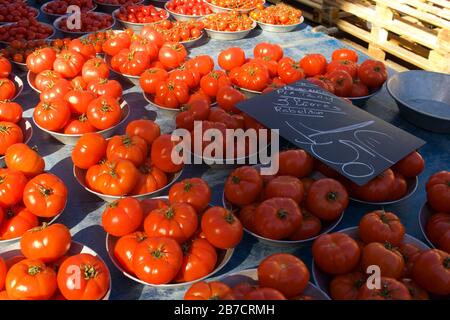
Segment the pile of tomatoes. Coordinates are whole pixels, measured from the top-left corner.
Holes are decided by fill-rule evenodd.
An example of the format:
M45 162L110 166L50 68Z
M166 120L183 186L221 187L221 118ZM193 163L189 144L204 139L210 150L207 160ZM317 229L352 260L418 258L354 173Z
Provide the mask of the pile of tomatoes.
M230 211L218 206L210 207L211 191L207 183L199 178L190 178L176 183L170 188L168 199L162 198L147 199L140 202L132 198L121 199L107 207L102 216L102 225L109 234L119 237L114 248L114 256L126 272L149 284L155 284L178 283L192 281L208 275L215 269L218 263L219 251L233 248L241 241L243 234L243 228L239 221Z
M111 5L115 5L120 6L130 4L137 4L143 2L143 0L96 0L97 3L102 4Z
M94 4L93 0L54 0L49 2L42 8L45 13L60 15L64 15L67 14L67 8L72 5L78 6L80 8L81 12L85 12L90 11L94 9Z
M87 187L94 191L107 195L116 196L148 194L162 188L172 179L172 175L180 171L184 165L174 163L171 159L171 152L174 146L169 134L161 135L159 126L152 121L143 119L133 121L128 124L125 135L115 136L107 140L98 133L87 133L80 138L72 152L72 160L76 167L87 170L85 178Z
M6 25L0 26L0 41L2 41L10 43L15 40L32 40L45 39L53 34L53 28L49 25L39 22L35 18L27 20L21 20L15 23Z
M41 156L33 149L22 143L17 143L12 145L6 150L5 159L7 168L0 169L0 187L1 191L0 198L0 239L5 240L22 236L24 232L39 225L41 219L49 219L61 214L65 207L67 201L68 193L65 183L58 177L50 173L44 173L44 169L45 163Z
M288 240L295 241L311 239L320 234L324 224L335 221L341 217L349 202L348 194L344 186L336 180L328 178L315 180L309 177L314 167L314 160L302 149L293 149L280 152L278 156L279 162L279 169L277 174L268 176L260 175L259 170L249 166L244 166L234 170L226 180L224 190L224 197L231 205L239 207L239 217L246 229L268 239L275 240Z
M166 20L159 23L154 26L163 36L166 41L181 42L181 43L197 39L201 37L204 26L202 22L194 20L192 21L179 21L173 22L169 20Z
M38 14L37 10L31 7L26 5L26 3L19 1L2 0L0 3L0 23L15 22L22 20L28 20L35 19Z
M428 179L426 186L427 197L429 206L433 211L433 213L427 222L426 227L426 233L428 238L437 248L450 253L450 171L442 171L434 174Z
M248 30L254 28L253 22L247 14L242 14L235 12L222 12L209 15L205 17L201 20L203 23L205 28L210 30L226 32L232 32Z
M166 3L166 8L169 12L173 12L179 14L193 16L197 17L206 15L214 13L209 6L202 0L173 0Z
M323 235L314 241L312 248L315 265L322 271L333 276L328 288L332 298L338 300L429 300L429 294L440 296L450 295L450 275L448 271L449 253L436 249L427 249L419 248L405 238L405 228L395 213L379 210L365 214L360 221L358 229L359 239L354 239L347 234L339 232ZM374 266L380 267L381 277L381 286L368 286L366 281L368 274L373 273L368 268Z
M127 5L121 7L115 17L120 20L129 22L134 23L152 23L167 19L169 15L165 10L156 8L152 5L145 6L143 5Z
M241 10L259 8L263 8L264 6L264 0L207 0L206 2L222 8L237 10Z
M420 154L415 151L410 154L403 159L396 163L393 167L389 168L379 175L364 185L360 186L343 177L335 171L322 164L318 164L317 169L324 175L338 180L344 185L345 185L350 195L357 199L373 203L390 201L394 201L402 198L407 194L410 181L414 179L423 171L425 164L424 160Z
M270 6L262 9L257 9L251 12L250 16L253 20L267 24L276 25L290 25L299 23L302 16L302 11L294 8L290 6L283 3L279 3L274 6Z
M24 233L20 242L20 254L4 259L0 254L0 300L99 300L103 298L110 288L110 276L108 268L98 256L87 253L70 254L70 249L73 244L69 229L62 224L54 224L49 226L45 225L28 230ZM78 277L73 276L78 272Z
M82 12L80 16L80 28L73 28L69 29L67 21L68 17L63 17L59 22L58 28L63 31L68 33L73 32L94 32L110 28L113 26L114 21L111 15L95 13L96 12Z
M314 297L303 294L309 283L310 275L309 271L303 261L293 255L286 253L277 253L269 256L261 261L257 269L257 282L241 282L236 284L232 287L221 281L206 282L204 281L193 284L186 292L184 296L184 300L288 300L314 300Z

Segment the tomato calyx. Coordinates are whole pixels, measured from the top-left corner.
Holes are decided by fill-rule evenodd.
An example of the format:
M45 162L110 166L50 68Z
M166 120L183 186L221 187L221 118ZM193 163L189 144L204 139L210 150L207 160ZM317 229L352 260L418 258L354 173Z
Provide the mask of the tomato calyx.
M169 207L169 208L165 210L164 214L166 218L166 219L171 220L175 215L175 213L173 207Z
M388 284L383 284L383 285L378 294L383 297L386 298L390 298L391 296L391 289L390 291L387 285Z
M231 178L231 182L234 184L239 184L241 180L238 176L232 176Z
M217 80L220 76L221 75L217 72L213 72L215 71L212 72L208 75L210 76L214 79Z
M326 196L326 199L329 201L335 201L339 198L339 194L336 192L328 192Z
M38 185L37 188L40 193L45 197L47 197L53 195L53 189L49 188L44 187L46 186Z
M443 264L444 268L446 269L450 269L450 257L448 257L444 259Z
M232 224L234 223L236 219L232 212L231 211L227 211L227 212L224 218L225 218L225 220L228 224Z
M127 135L123 136L122 140L122 144L126 147L130 147L134 145L132 140L130 136L126 134Z
M82 265L81 268L83 271L84 275L84 279L87 280L93 279L97 277L98 276L98 272L94 266L93 265L85 264L87 265Z
M88 121L88 119L86 115L87 114L82 113L84 114L81 114L78 118L79 121L83 123Z
M191 182L187 182L184 184L184 188L183 188L185 192L188 192L192 189L193 185Z
M285 219L288 215L288 212L287 211L283 209L279 209L276 214L277 214L277 217L281 219Z
M159 249L159 248L155 250L150 252L150 253L154 258L159 259L163 258L165 255L165 254L162 249Z
M387 241L382 245L385 247L385 248L391 251L395 249L395 246L391 243Z
M32 232L38 232L43 230L47 228L50 225L46 222L43 222L41 226L38 226L33 228L28 231Z
M118 201L114 201L114 202L108 204L107 207L110 208L117 208L119 204L119 203Z
M135 52L133 51L132 51L128 53L127 57L128 61L130 61L134 59Z
M210 296L208 300L220 300L220 296L216 294L214 295L212 295L211 298Z
M12 128L6 125L1 125L0 128L0 134L8 134L8 133L11 129Z
M108 83L108 79L107 78L103 78L99 80L99 84L104 84Z
M38 274L42 271L42 268L39 266L29 266L28 271L27 271L29 275L34 276Z
M107 113L105 112L110 112L112 109L110 105L108 104L106 100L103 100L102 103L101 107L101 111Z
M135 237L137 242L139 243L143 241L147 238L147 235L143 232L136 232Z

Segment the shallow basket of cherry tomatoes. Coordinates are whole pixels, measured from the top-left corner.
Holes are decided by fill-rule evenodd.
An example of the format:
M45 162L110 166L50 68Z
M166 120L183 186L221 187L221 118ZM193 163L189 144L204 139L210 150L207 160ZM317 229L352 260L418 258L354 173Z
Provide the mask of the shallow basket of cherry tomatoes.
M93 0L54 0L41 4L40 11L47 21L51 21L52 22L56 19L62 16L67 14L67 7L71 5L75 5L79 6L82 12L89 12L94 11L97 7Z
M15 40L35 40L48 39L52 38L55 34L55 30L52 25L35 20L30 21L21 21L14 23L10 23L0 26L0 38L1 36L0 45L6 47ZM28 32L27 28L32 24L36 27L41 29L39 33L35 32Z
M53 25L54 28L62 33L66 37L73 38L77 38L93 32L100 32L105 31L110 29L114 26L115 22L115 17L105 13L95 12L85 12L81 14L81 29L68 29L67 22L68 16L62 16L54 20Z
M110 258L113 263L120 271L123 275L136 282L148 286L165 289L178 288L189 286L196 282L201 281L212 276L214 274L218 272L228 263L232 256L235 248L223 249L216 248L205 239L199 238L195 239L195 235L191 240L195 241L208 242L206 248L202 247L206 244L198 244L198 250L201 250L203 254L205 254L204 258L209 255L209 248L215 249L216 253L216 262L213 270L201 277L190 281L174 281L174 279L168 283L160 284L153 284L140 279L130 271L126 269L116 255L116 246L121 237L115 237L108 233L107 232L106 241L106 249ZM160 201L168 203L170 197L166 196L159 197L154 197L148 200L153 202ZM132 235L137 236L141 235L142 236L147 237L146 233L138 231L132 234L123 236L122 238L130 237ZM160 209L161 207L156 206L155 209ZM182 205L186 205L186 203L178 203ZM185 243L189 243L188 239ZM210 209L210 206L206 207Z
M124 28L128 29L132 29L134 32L139 33L145 25L151 25L160 21L165 20L169 18L169 13L163 9L157 8L152 5L145 6L141 5L127 5L115 10L113 14L116 20L122 24Z
M204 27L202 21L179 21L173 22L169 20L165 20L155 24L154 27L158 32L162 34L166 42L177 42L182 44L186 47L191 47L201 39L204 33L203 29Z
M20 3L20 1L10 1L11 3L5 6L2 3L3 8L2 9L2 18L0 21L0 25L15 22L22 20L31 19L37 19L39 16L39 10L33 7L28 6L24 3ZM12 17L13 20L7 20L7 17Z
M285 4L281 3L267 8L254 10L250 14L251 19L257 22L261 29L268 32L278 33L282 33L289 32L295 29L304 22L304 18L301 11Z
M106 13L111 14L117 9L121 7L126 4L134 4L136 5L141 4L145 1L143 0L94 0L95 4L97 5L98 11Z
M213 12L217 13L228 12L232 11L240 13L248 13L252 11L258 7L261 8L264 6L265 2L264 0L204 0L204 2L208 4Z
M173 16L175 20L182 21L187 21L199 19L209 14L212 14L213 12L207 4L202 0L173 0L165 3L164 8Z
M35 263L39 263L44 276L39 284L46 288L36 295L41 298L53 287L55 292L53 296L43 298L52 300L81 299L88 299L109 300L112 286L112 282L109 270L103 260L94 250L87 246L75 241L71 241L70 246L63 257L55 261L45 263L39 259L26 259L19 243L7 246L0 249L0 257L10 271L15 265L25 261ZM73 269L74 265L69 264L69 261L79 265L81 272L86 272L86 277L83 281L82 286L82 290L73 291L72 289L60 287L65 280L62 273L65 269L67 276L73 276ZM61 235L60 230L54 234L42 235L46 239L50 238L52 242L57 241L56 234ZM92 290L89 296L89 282L97 281L96 285L96 290ZM91 263L92 270L85 270L81 269L84 264L86 266ZM47 282L49 278L54 279L54 286ZM93 280L94 274L87 274L89 272L96 272L97 279ZM53 274L50 278L47 270L47 269L51 269ZM44 232L48 227L36 232L36 234ZM34 294L32 289L23 294ZM17 299L25 297L8 297L8 299ZM73 280L67 279L67 283L72 284ZM66 297L62 294L61 290L65 291ZM8 289L12 292L18 289ZM60 242L61 247L66 243ZM27 299L34 299L30 295ZM61 249L57 248L54 252ZM17 269L13 271L17 273ZM45 243L49 246L51 244Z
M218 40L222 40L229 41L242 39L246 37L256 26L256 22L252 21L247 15L243 14L239 14L226 12L221 12L223 13L218 13L209 15L205 17L201 20L205 26L205 30L210 38Z

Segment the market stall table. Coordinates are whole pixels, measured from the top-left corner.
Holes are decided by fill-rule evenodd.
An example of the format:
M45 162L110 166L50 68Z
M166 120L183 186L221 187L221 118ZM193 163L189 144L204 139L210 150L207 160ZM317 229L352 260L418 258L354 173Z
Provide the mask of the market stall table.
M101 225L101 216L106 204L100 199L89 193L78 184L73 175L73 165L70 156L72 146L64 146L42 131L35 128L34 135L29 145L37 145L46 162L46 169L62 178L69 188L69 197L66 209L57 221L70 227L74 240L93 248L106 262L111 272L112 284L111 299L181 299L187 288L173 289L157 289L153 287L140 285L127 278L113 265L106 251L105 241L106 235ZM427 141L421 152L426 162L426 168L419 178L419 188L412 197L401 203L383 208L397 214L405 226L408 234L424 240L418 225L418 213L425 200L424 184L431 173L450 168L450 135L436 134L419 129L400 118L394 101L384 89L368 101L365 110ZM308 25L304 24L292 32L280 34L263 32L259 29L253 30L247 38L235 41L221 41L204 38L198 46L190 49L190 56L205 54L211 55L216 61L220 51L229 47L238 46L244 49L248 56L252 56L252 49L259 42L265 41L281 44L286 54L298 60L308 53L322 53L330 60L332 51L345 45L339 41L322 33L314 33ZM237 247L230 261L213 279L228 273L254 267L265 257L276 252L290 252L300 257L311 267L311 244L293 248L280 248L264 245L246 233L244 239ZM143 117L156 120L164 133L170 133L175 125L172 113L165 112L149 105L143 97L139 87L133 86L121 79L124 89L124 98L131 107L131 115L129 121ZM223 183L231 170L210 169L207 165L186 165L182 178L200 176L208 182L213 191L212 205L222 205ZM359 204L352 201L342 221L335 230L356 226L362 215L380 207ZM25 118L31 118L34 106L38 103L39 97L27 84L23 92L17 101L25 108ZM26 83L26 73L20 72L20 76ZM359 53L362 59L368 58L363 53Z

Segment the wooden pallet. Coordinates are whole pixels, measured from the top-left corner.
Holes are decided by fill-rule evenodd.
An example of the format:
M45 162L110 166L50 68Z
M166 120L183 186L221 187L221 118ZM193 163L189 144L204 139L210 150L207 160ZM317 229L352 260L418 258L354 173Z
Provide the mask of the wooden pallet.
M368 43L369 49L369 54L375 58L384 60L387 52L423 69L441 72L450 73L450 0L444 0L324 0L324 5L333 6L341 12L349 13L350 17L343 18L340 14L333 22L340 29Z

